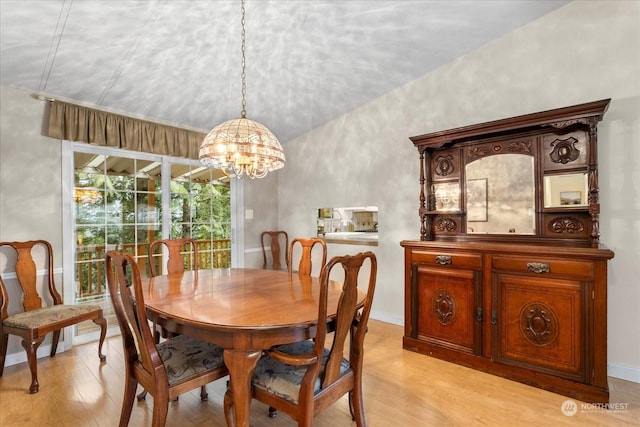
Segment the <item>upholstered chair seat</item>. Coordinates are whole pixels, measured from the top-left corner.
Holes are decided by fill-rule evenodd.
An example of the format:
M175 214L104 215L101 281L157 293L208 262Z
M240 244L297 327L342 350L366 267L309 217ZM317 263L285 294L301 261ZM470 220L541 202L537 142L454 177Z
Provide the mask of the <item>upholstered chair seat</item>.
M202 373L224 367L223 354L223 348L211 343L200 341L181 335L165 341L157 345L158 352L165 366L167 372L168 382L170 387L189 379Z
M304 376L308 370L308 366L295 366L279 362L271 357L266 356L261 358L256 368L252 384L253 386L264 390L297 404L301 384ZM313 354L314 341L304 341L295 343L278 346L273 350L290 355L298 355ZM321 379L324 373L324 368L329 357L330 353L329 349L325 349L318 377L316 378L314 392L316 395L321 389ZM350 369L350 362L343 358L340 367L340 376L344 375Z
M82 315L88 314L102 308L96 305L56 305L28 311L16 313L3 320L3 325L23 329L37 329L45 326L49 327L59 322L66 325L68 321Z

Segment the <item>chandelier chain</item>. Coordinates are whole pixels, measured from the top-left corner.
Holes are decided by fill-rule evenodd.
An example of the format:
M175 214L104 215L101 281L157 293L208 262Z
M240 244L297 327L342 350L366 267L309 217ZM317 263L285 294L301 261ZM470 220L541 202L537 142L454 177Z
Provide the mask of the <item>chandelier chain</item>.
M241 16L242 14L241 23L242 30L241 33L241 46L242 58L241 65L242 73L241 71L242 87L242 106L241 117L246 119L246 83L245 60L245 0L242 0L241 5Z

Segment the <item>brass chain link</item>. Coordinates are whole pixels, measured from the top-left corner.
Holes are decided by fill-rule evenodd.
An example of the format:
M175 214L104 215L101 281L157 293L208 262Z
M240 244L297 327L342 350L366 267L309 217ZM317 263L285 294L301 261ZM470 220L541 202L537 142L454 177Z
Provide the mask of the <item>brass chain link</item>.
M246 83L245 60L245 0L242 0L241 5L241 13L242 17L241 20L241 24L242 30L241 35L242 47L241 45L242 59L241 66L242 70L241 74L242 84L242 106L241 117L246 119Z

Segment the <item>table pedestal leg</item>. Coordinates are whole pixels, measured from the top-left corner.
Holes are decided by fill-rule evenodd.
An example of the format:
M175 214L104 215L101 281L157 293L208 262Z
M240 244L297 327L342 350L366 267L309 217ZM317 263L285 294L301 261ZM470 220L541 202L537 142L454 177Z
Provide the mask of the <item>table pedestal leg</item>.
M224 349L224 360L230 374L230 382L233 410L235 417L235 424L228 419L228 424L243 427L249 427L249 418L251 398L251 380L256 366L262 352L260 351L244 351Z

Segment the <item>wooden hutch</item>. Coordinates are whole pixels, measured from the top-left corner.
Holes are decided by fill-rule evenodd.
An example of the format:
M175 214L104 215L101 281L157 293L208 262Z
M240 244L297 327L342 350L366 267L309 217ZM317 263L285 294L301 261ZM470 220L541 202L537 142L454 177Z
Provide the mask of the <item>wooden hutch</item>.
M615 254L599 243L599 199L597 145L597 128L611 100L607 99L599 101L412 137L420 158L420 193L419 198L420 240L400 242L405 251L405 317L404 348L491 373L587 402L608 402L607 361L607 263Z

